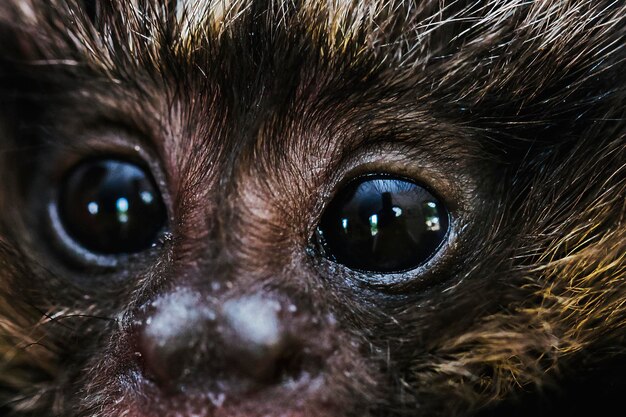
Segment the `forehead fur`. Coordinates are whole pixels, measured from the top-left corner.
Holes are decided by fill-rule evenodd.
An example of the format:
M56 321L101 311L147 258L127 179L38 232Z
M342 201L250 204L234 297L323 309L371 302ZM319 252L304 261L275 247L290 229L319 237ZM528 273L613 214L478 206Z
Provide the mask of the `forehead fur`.
M310 56L327 65L347 69L355 67L372 72L384 68L393 68L395 81L424 86L425 92L466 104L475 104L486 98L500 97L503 102L526 106L532 101L552 106L591 82L594 77L620 63L619 51L624 47L626 5L616 1L502 0L469 1L461 0L377 0L363 1L331 0L271 0L263 1L241 0L143 0L100 2L77 0L52 0L53 6L40 7L38 0L4 1L0 7L0 19L4 25L17 26L34 41L29 50L52 63L88 64L114 77L120 77L120 61L126 59L127 65L163 69L177 57L188 64L191 57L202 58L205 62L191 61L203 70L207 60L224 58L218 52L223 44L233 52L258 54L259 61L280 60L286 54Z

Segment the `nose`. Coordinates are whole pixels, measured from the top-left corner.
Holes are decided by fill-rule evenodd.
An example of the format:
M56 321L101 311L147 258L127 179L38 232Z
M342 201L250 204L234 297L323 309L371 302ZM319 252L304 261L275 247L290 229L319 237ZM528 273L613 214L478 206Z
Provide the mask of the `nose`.
M301 371L300 366L306 347L294 306L271 297L257 295L229 299L224 302L211 302L190 290L178 290L156 300L146 309L145 316L136 330L137 350L146 372L162 387L173 388L180 386L213 384L222 388L229 384L235 389L273 385L288 377L295 377Z

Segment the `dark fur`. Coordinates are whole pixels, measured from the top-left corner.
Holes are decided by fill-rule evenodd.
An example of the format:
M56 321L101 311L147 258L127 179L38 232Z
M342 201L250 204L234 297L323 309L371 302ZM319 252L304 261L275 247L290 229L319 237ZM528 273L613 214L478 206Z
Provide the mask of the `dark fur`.
M183 279L201 283L200 276L234 282L235 291L279 291L307 306L326 328L311 330L330 350L324 366L325 386L298 410L302 415L449 416L492 410L497 416L515 410L537 416L533 407L548 404L552 413L575 413L598 402L618 401L626 385L619 381L626 333L625 233L626 63L626 4L602 0L356 2L338 13L327 2L277 1L233 2L215 18L193 2L177 16L176 1L99 2L3 0L0 6L0 406L6 416L119 416L125 407L168 416L186 408L185 398L170 399L148 391L126 374L131 361L123 355L127 329L138 306ZM459 236L448 257L418 280L381 289L324 262L310 246L311 231L346 167L367 150L399 153L404 165L418 167L423 176L458 202ZM47 186L65 155L94 153L82 141L99 129L145 140L161 162L172 208L172 236L156 254L147 255L114 272L65 268L51 252L41 219ZM270 416L289 411L278 400L267 400ZM192 263L195 279L179 272Z

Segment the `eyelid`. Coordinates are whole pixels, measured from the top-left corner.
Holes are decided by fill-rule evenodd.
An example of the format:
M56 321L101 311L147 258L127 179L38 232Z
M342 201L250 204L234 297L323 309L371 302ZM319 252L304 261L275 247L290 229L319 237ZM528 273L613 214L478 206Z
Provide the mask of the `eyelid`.
M71 141L65 140L63 145L53 151L56 156L55 168L57 172L65 172L84 158L103 156L108 154L129 159L139 164L152 166L151 161L161 162L157 154L147 140L129 130L115 126L110 127L96 127L78 132L70 132L66 134L75 136ZM56 141L57 137L66 133L61 132L49 139Z

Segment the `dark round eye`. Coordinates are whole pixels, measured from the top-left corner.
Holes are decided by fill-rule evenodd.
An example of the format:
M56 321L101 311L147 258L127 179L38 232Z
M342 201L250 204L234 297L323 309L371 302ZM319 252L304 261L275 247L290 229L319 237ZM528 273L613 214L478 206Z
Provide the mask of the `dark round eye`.
M318 229L318 236L327 255L337 262L355 270L383 273L399 272L415 268L429 260L443 243L447 235L449 224L449 215L443 204L425 188L410 180L384 175L374 175L359 178L342 189L326 209Z
M150 174L137 165L125 161L109 159L84 162L73 169L65 178L60 191L58 205L59 218L68 235L89 251L102 254L112 254L135 253L150 247L165 224L166 218L166 210L159 192Z

